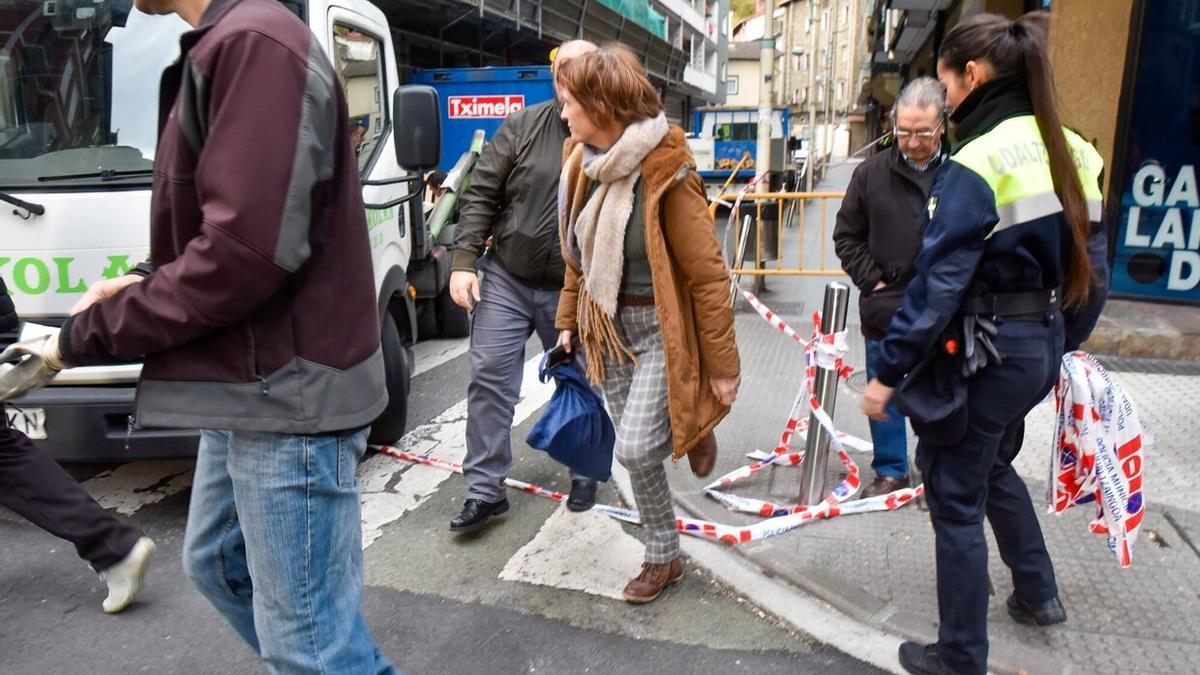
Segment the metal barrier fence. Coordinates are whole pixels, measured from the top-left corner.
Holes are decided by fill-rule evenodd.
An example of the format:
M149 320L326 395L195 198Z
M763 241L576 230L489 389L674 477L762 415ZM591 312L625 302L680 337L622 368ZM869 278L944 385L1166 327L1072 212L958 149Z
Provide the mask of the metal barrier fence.
M759 277L780 276L842 276L846 273L835 262L830 266L832 239L831 217L829 201L843 199L844 192L744 192L739 196L722 193L710 205L710 212L715 216L719 206L753 204L754 215L731 212L728 223L735 235L731 271L735 279L743 275ZM805 238L812 240L807 206L814 202L820 206L819 229L816 239L819 255L814 266L811 253L806 260ZM783 249L785 230L789 230L796 225L795 258Z

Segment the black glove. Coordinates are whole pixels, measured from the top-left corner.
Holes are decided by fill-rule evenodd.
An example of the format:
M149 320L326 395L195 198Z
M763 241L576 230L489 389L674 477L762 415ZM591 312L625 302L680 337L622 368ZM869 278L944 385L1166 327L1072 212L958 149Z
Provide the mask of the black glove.
M972 377L978 372L990 364L1000 365L1003 360L991 339L997 334L997 329L994 323L987 318L979 315L964 315L963 320L963 352L962 375L966 378Z

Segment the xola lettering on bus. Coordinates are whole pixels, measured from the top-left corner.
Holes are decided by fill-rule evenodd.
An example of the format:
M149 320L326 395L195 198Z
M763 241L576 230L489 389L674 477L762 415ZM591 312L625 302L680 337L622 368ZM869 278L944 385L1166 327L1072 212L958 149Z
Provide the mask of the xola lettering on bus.
M0 256L0 274L6 281L12 295L75 294L84 293L90 284L101 279L111 279L125 274L141 260L146 259L143 255L126 254L84 258L69 256L39 257L12 257Z

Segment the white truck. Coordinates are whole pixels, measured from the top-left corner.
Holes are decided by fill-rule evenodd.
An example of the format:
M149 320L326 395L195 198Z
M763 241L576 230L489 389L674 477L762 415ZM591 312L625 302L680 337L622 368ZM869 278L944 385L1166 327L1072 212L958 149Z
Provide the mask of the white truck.
M10 208L0 208L0 270L25 324L57 325L92 281L120 276L148 256L150 187L156 141L159 80L162 70L179 56L179 36L191 28L176 16L153 16L140 13L129 0L7 0L0 9L0 197ZM309 26L337 70L345 90L361 170L378 297L390 404L371 429L373 442L392 442L404 432L413 359L410 346L430 332L461 338L469 324L450 302L445 287L449 257L425 229L422 172L438 164L440 124L435 93L427 87L400 86L390 32L383 12L364 0L281 0ZM106 367L82 367L61 372L50 387L5 403L7 420L60 460L105 460L191 455L199 437L194 430L139 429L132 416L139 364ZM12 333L0 335L0 348L20 337Z

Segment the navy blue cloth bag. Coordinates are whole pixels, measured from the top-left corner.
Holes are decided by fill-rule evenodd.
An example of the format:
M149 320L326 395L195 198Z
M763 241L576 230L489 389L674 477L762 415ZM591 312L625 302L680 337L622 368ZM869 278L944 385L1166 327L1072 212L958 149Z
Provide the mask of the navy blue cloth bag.
M547 367L548 351L543 357L538 378L544 383L554 378L556 390L540 419L533 426L525 439L529 445L543 451L578 474L599 481L606 481L610 478L616 431L600 397L591 387L573 359Z

